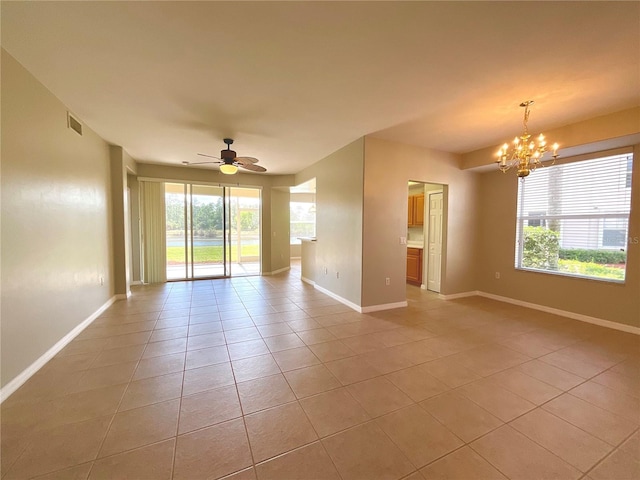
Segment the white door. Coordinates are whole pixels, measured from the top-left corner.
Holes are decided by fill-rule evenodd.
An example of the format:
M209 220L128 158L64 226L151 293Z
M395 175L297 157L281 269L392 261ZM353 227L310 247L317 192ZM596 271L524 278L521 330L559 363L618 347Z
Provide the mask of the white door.
M440 292L441 276L442 237L443 203L443 192L429 193L428 224L428 249L427 272L427 289L436 292Z

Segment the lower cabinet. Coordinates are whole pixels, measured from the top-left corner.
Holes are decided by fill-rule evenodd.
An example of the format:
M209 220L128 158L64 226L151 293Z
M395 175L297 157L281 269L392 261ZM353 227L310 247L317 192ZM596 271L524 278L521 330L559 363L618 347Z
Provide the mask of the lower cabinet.
M416 248L407 248L407 283L418 285L422 285L422 249Z

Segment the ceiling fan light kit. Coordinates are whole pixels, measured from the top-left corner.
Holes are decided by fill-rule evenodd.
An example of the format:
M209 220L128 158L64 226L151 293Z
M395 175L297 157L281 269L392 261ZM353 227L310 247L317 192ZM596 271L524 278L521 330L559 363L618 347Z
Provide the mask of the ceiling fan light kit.
M228 175L232 175L238 172L238 168L237 166L232 164L233 163L224 163L220 165L219 169L221 173Z
M220 172L226 175L232 175L237 173L239 168L241 168L256 172L266 172L265 168L256 164L258 159L251 157L237 157L235 152L229 148L233 144L234 140L229 138L222 139L227 146L228 147L220 152L220 157L199 153L197 155L216 159L211 161L193 162L183 161L182 164L187 166L191 165L212 164L218 164Z

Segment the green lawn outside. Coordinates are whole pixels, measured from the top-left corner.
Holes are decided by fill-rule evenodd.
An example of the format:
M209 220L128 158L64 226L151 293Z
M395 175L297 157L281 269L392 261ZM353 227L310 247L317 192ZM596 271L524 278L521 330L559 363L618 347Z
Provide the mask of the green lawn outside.
M558 259L558 271L585 276L590 276L599 278L619 280L624 280L625 276L624 265L620 267L615 267L589 262L582 262L575 260L568 260Z
M193 260L194 264L211 263L221 263L223 259L223 246L196 246L193 250ZM183 264L185 260L185 247L167 247L167 264ZM258 245L246 245L241 248L242 257L255 257L259 256L259 250ZM237 247L231 247L231 261L237 261Z

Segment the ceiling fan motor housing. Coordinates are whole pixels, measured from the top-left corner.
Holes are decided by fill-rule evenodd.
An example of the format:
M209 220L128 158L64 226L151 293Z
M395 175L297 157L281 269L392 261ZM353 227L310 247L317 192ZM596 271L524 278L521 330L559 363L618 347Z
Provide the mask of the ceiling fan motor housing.
M221 159L225 161L231 160L231 161L235 159L236 157L236 152L232 150L228 149L226 149L221 151Z

